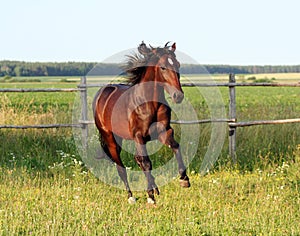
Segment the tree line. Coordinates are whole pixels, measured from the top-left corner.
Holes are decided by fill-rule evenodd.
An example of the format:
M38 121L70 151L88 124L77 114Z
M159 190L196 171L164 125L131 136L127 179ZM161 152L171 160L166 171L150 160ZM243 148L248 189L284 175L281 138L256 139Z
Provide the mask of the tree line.
M13 77L28 76L83 76L88 74L89 72L95 75L117 75L122 73L121 66L120 64L107 63L81 62L34 62L12 61L0 61L0 77L9 76ZM269 65L265 66L251 65L247 66L229 65L208 65L186 64L182 64L180 71L183 74L204 74L208 73L213 74L227 74L231 73L240 74L248 74L271 73L300 73L300 65L281 65L271 66Z

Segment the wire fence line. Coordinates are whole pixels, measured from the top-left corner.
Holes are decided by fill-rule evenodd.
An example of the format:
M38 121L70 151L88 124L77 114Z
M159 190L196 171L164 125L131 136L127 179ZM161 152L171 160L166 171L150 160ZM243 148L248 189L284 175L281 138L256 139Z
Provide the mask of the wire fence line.
M237 122L236 111L236 87L300 87L300 83L236 83L235 76L234 74L229 74L229 83L182 83L182 87L228 87L229 91L229 117L226 119L216 119L194 120L187 121L183 120L171 120L171 123L176 124L182 124L186 125L193 124L200 124L220 122L224 122L228 124L229 146L229 153L234 163L236 162L236 130L238 127L242 127L258 125L271 125L293 123L300 123L300 118L273 120L261 120L242 122ZM0 89L0 93L15 93L38 92L50 93L53 92L80 92L81 102L81 119L78 120L78 123L68 124L51 124L29 125L0 125L0 129L31 129L35 128L39 129L56 128L67 128L69 127L82 129L82 134L83 146L87 148L88 130L88 125L94 124L94 121L88 119L88 113L87 92L89 88L103 87L108 84L103 83L87 84L86 77L82 77L79 85L75 88L4 88Z

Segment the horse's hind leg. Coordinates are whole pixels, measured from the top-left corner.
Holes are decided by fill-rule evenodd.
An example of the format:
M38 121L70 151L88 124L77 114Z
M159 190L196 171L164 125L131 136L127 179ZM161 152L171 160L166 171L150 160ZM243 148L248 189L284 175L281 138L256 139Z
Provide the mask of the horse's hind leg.
M154 178L152 174L151 175L152 168L152 164L147 152L146 148L145 143L142 138L137 135L135 142L136 142L136 152L135 159L138 164L143 171L146 177L148 184L147 188L148 198L148 203L153 204L155 203L154 193L158 194L159 196L159 191Z
M135 203L136 200L135 199L132 195L132 193L130 189L127 177L127 173L123 163L122 162L120 156L121 151L122 139L116 136L115 136L111 133L106 135L105 136L106 142L108 154L112 160L116 163L116 167L119 175L122 181L124 182L126 190L127 190L128 194L128 202L131 203Z

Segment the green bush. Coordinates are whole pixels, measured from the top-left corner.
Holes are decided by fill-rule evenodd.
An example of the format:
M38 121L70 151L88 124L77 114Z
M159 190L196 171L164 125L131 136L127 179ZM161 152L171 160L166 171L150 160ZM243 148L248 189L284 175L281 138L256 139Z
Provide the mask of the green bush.
M247 80L250 80L255 81L256 79L256 77L254 76L250 76L252 77L248 77Z
M273 83L275 79L276 80L275 78L270 79L267 77L259 79L258 79L254 82L261 83Z
M28 79L24 78L14 78L10 76L6 75L6 76L0 79L0 82L9 83L26 83L41 82L41 80L37 78L28 78L30 79L26 78Z

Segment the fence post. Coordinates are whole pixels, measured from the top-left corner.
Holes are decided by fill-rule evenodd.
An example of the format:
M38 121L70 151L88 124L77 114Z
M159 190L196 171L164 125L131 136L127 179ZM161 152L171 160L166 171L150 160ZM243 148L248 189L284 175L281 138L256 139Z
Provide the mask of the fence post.
M233 121L236 122L236 100L235 85L230 85L232 83L236 84L235 76L234 74L230 74L229 77L229 119L235 120ZM230 155L233 162L235 164L237 163L236 154L236 127L234 126L230 126L229 124L229 155Z
M82 144L85 155L88 147L88 126L87 122L88 120L87 93L86 78L84 75L82 78L81 76L81 81L80 88L82 89L80 94L81 96L81 103L82 107L81 112L81 120L82 138Z

